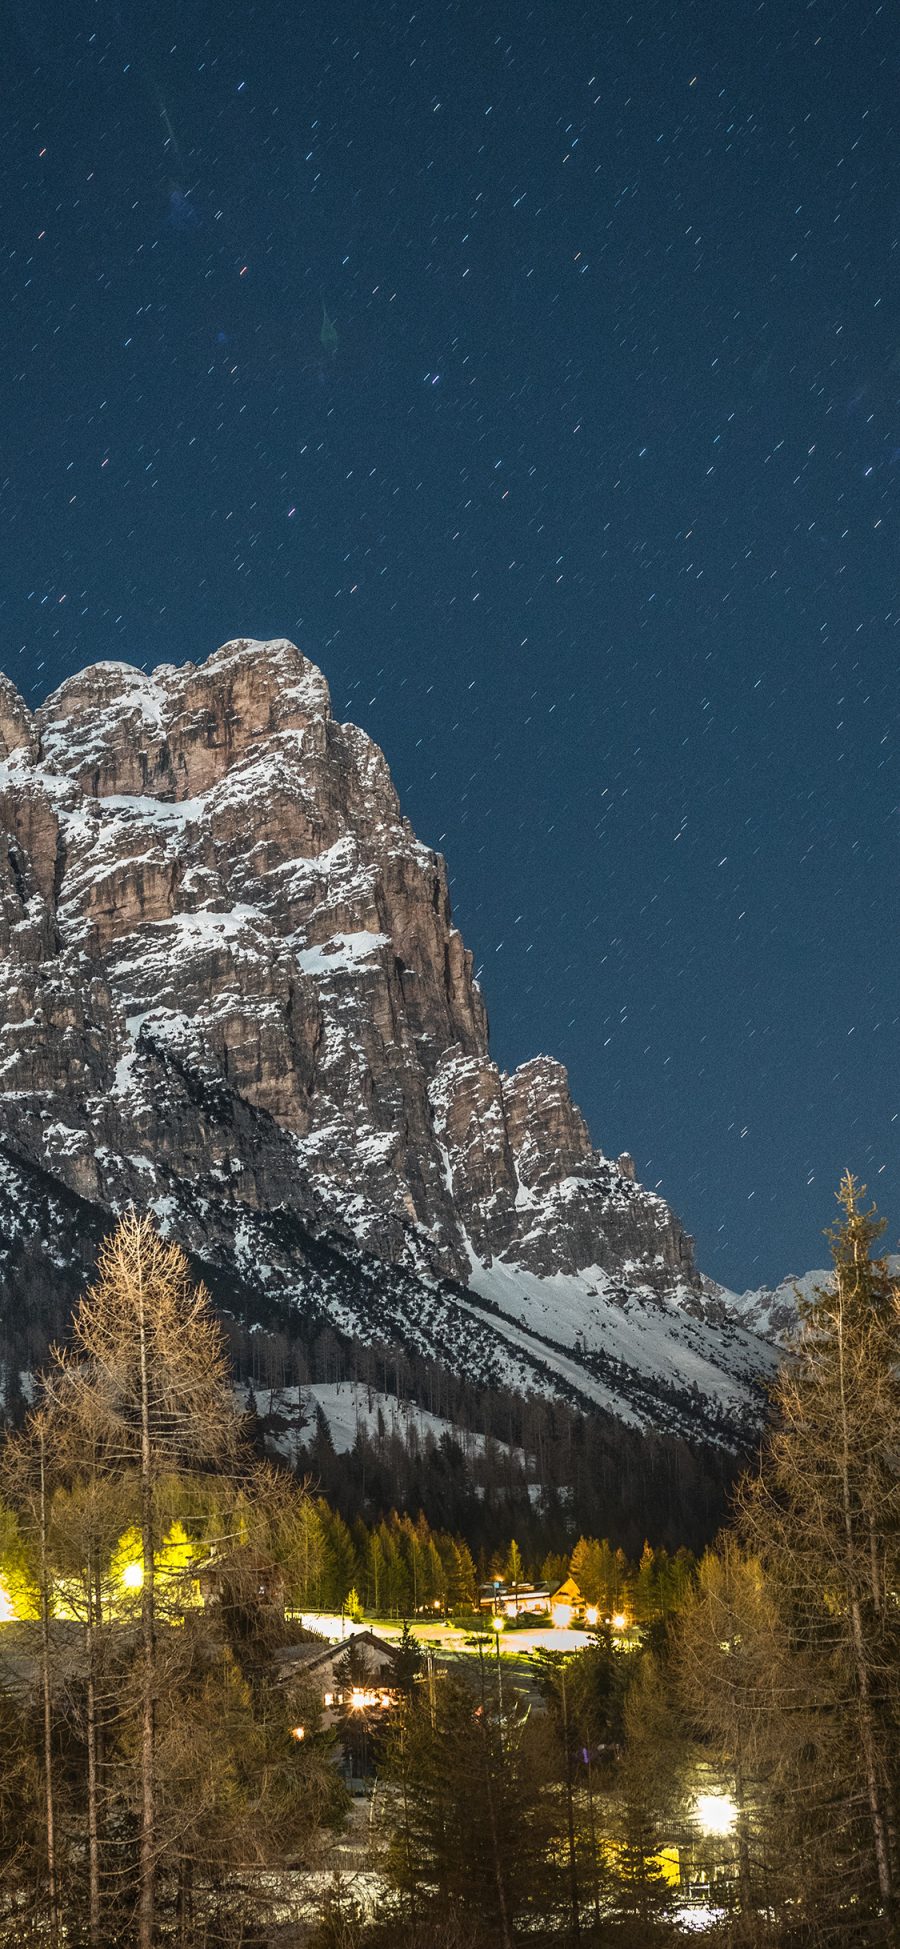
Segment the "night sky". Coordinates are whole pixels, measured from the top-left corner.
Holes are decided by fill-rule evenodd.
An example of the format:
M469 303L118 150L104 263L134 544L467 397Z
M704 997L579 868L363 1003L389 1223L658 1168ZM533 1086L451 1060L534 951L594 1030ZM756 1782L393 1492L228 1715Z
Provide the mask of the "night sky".
M818 1265L842 1167L861 1174L900 1234L897 855L900 464L900 33L893 7L797 0L390 4L11 0L3 48L0 662L32 703L87 661L199 661L233 635L291 635L328 674L337 714L360 722L384 748L417 833L448 855L456 917L481 969L496 1058L507 1067L543 1049L561 1057L600 1146L629 1150L694 1232L703 1269L739 1287Z

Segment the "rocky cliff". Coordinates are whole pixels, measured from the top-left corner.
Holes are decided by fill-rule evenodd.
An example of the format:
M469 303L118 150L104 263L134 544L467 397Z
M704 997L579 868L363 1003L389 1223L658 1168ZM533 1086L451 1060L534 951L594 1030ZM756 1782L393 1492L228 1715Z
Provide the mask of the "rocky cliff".
M206 1260L255 1286L309 1292L312 1240L364 1271L356 1299L323 1290L323 1312L359 1334L394 1335L464 1365L597 1401L636 1421L660 1419L652 1400L678 1401L672 1426L740 1417L752 1409L747 1377L766 1360L759 1342L706 1300L682 1226L663 1202L636 1183L630 1158L613 1162L594 1149L560 1064L540 1056L507 1077L490 1059L484 1005L451 913L443 858L418 841L401 812L384 757L362 730L333 719L325 678L290 642L229 642L203 665L164 666L148 676L124 664L100 664L67 681L34 716L0 676L0 1151L0 1262L31 1222L37 1252L54 1195L107 1215L133 1199Z

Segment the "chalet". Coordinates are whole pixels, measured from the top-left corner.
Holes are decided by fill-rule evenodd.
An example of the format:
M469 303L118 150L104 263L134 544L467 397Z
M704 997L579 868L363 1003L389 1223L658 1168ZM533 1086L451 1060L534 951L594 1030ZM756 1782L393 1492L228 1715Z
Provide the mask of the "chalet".
M550 1614L553 1625L558 1628L579 1627L594 1629L601 1623L610 1627L617 1635L627 1630L629 1620L624 1611L606 1615L597 1603L591 1603L586 1600L575 1578L570 1574L553 1591L550 1601Z
M584 1597L575 1579L570 1573L553 1591L550 1603L550 1611L553 1624L559 1628L580 1624L584 1621L586 1608ZM593 1621L597 1622L596 1612Z
M495 1581L481 1586L479 1592L479 1609L508 1618L514 1618L521 1615L546 1616L550 1610L551 1594L549 1585L524 1583L507 1584L500 1581Z
M280 1682L286 1684L299 1684L314 1691L322 1711L322 1722L325 1727L333 1725L350 1713L378 1717L395 1706L398 1694L394 1682L396 1647L370 1629L362 1629L336 1644L306 1643L284 1647L274 1653Z

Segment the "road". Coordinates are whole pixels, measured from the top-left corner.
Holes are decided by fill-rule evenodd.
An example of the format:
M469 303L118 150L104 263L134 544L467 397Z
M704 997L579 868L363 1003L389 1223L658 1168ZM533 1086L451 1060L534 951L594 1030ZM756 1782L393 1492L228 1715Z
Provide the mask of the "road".
M582 1630L530 1624L497 1633L501 1655L527 1655L539 1649L573 1652L582 1649L592 1642L591 1634ZM399 1638L403 1629L403 1623L395 1619L372 1619L360 1624L338 1615L321 1612L305 1612L299 1620L307 1628L335 1641L350 1637L369 1628L385 1639ZM473 1649L473 1634L450 1623L412 1619L409 1624L417 1640L434 1648L457 1653ZM493 1647L495 1634L491 1632L483 1634Z

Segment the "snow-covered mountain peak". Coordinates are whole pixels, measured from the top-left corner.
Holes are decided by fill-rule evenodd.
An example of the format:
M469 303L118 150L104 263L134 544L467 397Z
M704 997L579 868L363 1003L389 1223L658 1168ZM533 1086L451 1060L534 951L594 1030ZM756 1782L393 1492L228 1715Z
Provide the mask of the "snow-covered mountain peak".
M663 1201L636 1182L630 1158L614 1163L595 1147L558 1061L539 1055L508 1076L493 1063L471 957L452 923L444 859L417 840L401 811L383 754L360 728L333 719L326 678L291 642L235 639L205 661L144 671L104 662L67 680L33 718L6 678L0 686L0 1139L20 1204L0 1219L41 1249L40 1218L28 1233L28 1198L74 1197L107 1214L131 1200L150 1209L202 1259L234 1270L246 1287L289 1294L308 1275L310 1240L328 1235L360 1270L353 1297L330 1298L336 1323L362 1337L384 1333L523 1384L558 1390L648 1424L724 1426L752 1409L751 1375L769 1356L720 1300L708 1300L683 1227Z

